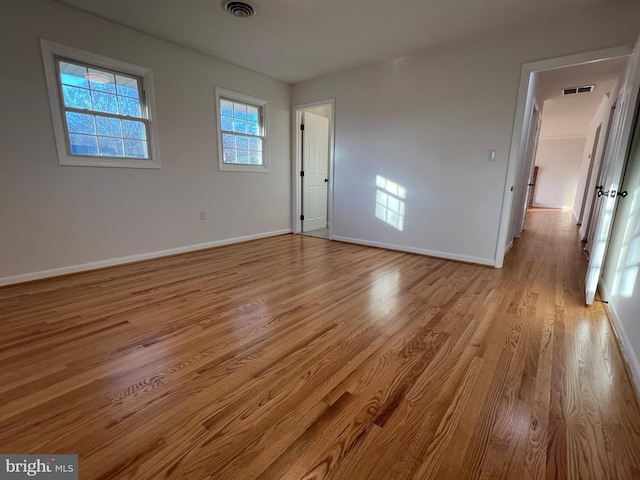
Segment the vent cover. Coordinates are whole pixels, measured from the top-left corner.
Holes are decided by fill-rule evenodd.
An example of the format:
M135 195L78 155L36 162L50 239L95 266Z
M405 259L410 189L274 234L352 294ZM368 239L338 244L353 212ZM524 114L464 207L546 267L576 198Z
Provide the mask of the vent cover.
M221 5L224 10L231 15L237 17L244 18L251 17L257 14L258 8L254 3L245 1L224 0Z
M565 88L562 90L562 94L565 95L569 95L581 93L589 93L593 91L594 87L594 85L588 85L584 86L574 87Z

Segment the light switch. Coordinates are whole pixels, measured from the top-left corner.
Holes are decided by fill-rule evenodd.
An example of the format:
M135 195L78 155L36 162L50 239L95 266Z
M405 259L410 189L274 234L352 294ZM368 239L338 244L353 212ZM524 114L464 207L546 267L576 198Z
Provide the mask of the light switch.
M492 150L488 150L487 155L487 161L491 162L495 161L496 157L496 150L490 149Z

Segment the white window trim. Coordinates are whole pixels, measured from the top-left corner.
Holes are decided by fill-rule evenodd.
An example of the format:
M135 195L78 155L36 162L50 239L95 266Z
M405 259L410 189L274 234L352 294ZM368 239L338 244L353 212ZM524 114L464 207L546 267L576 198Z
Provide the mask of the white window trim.
M226 89L219 87L215 87L215 101L217 125L218 158L219 168L220 171L264 172L269 172L268 151L268 143L266 123L267 117L267 100ZM223 153L220 98L246 103L260 108L262 116L262 135L263 139L262 148L262 153L263 165L231 164L223 162Z
M41 51L42 55L58 158L59 165L66 166L82 166L156 169L161 168L160 155L152 73L150 69L108 57L44 39L40 39ZM91 156L71 155L67 146L68 140L64 126L61 105L59 82L56 71L55 56L59 56L132 75L142 78L142 87L144 92L146 108L148 112L149 132L148 145L149 159L136 159L113 157L99 157Z

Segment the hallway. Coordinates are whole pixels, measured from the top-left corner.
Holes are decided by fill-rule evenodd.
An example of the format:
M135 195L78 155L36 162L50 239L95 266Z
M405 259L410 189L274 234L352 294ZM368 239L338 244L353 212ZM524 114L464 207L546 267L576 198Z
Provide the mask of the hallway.
M528 216L528 228L509 253L503 270L295 235L286 235L0 289L0 450L5 453L78 453L82 479L342 479L346 480L423 479L640 479L640 409L602 304L584 308L585 259L570 212L533 210Z

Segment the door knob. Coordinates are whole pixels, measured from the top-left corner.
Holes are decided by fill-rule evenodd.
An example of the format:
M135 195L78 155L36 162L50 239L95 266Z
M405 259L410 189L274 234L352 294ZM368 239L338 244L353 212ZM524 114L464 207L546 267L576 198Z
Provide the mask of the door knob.
M324 181L326 184L329 180L325 178Z
M598 197L609 196L609 191L604 191L601 189L599 189L598 192Z

